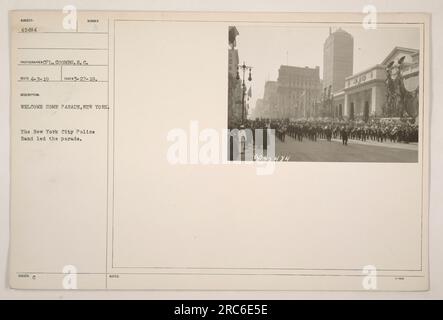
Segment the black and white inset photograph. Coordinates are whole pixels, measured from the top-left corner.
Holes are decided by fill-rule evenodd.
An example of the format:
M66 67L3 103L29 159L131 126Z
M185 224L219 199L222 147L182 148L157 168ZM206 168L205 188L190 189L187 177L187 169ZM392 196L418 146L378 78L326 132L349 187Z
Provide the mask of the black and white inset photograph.
M420 58L421 32L418 26L405 24L377 25L375 29L366 28L361 24L337 25L292 26L246 25L230 26L228 32L228 81L227 124L229 131L229 160L333 162L417 163L418 159L420 120Z

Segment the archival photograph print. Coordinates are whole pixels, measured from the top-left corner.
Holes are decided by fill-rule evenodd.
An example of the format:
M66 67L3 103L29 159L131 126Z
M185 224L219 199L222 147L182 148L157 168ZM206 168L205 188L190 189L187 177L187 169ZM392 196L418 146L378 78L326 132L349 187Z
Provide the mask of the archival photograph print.
M351 25L279 26L230 26L228 32L228 108L229 160L254 160L328 162L383 162L418 163L419 131L420 30L417 26L397 25L378 25L373 29L365 28L360 24Z

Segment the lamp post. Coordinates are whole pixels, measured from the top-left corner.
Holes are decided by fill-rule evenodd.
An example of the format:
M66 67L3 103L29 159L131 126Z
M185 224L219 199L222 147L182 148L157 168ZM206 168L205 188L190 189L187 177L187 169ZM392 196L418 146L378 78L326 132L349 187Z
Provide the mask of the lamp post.
M238 80L242 79L242 124L244 124L245 118L245 103L246 85L245 78L246 74L246 70L250 70L249 71L248 81L252 81L252 77L251 73L252 67L246 65L244 61L243 64L237 66L237 74L236 79ZM242 71L242 78L240 78L240 68Z

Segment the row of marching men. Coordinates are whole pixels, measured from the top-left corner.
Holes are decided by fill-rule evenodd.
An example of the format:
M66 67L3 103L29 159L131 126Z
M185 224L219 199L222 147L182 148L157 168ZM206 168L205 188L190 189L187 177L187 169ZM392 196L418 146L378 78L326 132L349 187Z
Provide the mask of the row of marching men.
M418 142L419 133L418 130L418 125L406 122L386 123L381 123L363 124L351 122L343 122L307 121L265 120L259 119L257 120L248 120L242 127L252 129L253 133L255 129L273 129L277 138L284 142L287 135L298 141L302 141L306 139L313 141L317 141L317 139L324 139L330 141L333 139L342 139L344 132L349 139L365 141L370 140L380 142L400 142L407 143Z

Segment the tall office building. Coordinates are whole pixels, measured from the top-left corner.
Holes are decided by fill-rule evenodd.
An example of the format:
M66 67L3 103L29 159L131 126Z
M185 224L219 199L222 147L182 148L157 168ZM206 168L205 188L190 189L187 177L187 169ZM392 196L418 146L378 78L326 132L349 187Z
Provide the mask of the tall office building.
M311 107L318 99L321 93L320 70L318 66L314 68L290 66L282 65L279 70L278 81L278 96L279 118L289 118L294 119L305 118L309 116Z
M329 36L324 43L324 53L323 76L323 89L329 90L330 86L332 93L343 90L345 86L345 79L353 74L353 51L354 41L352 35L340 28L334 32L330 32Z

